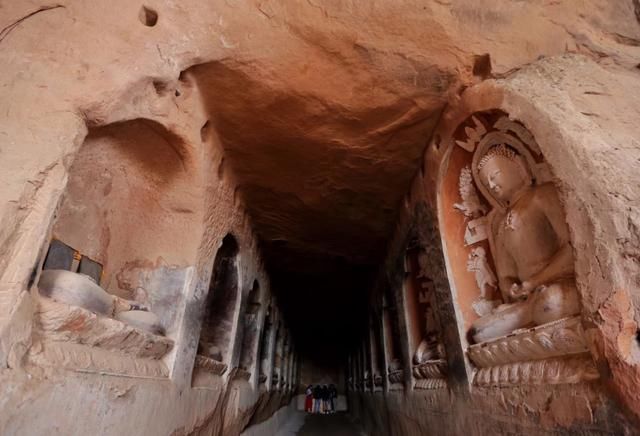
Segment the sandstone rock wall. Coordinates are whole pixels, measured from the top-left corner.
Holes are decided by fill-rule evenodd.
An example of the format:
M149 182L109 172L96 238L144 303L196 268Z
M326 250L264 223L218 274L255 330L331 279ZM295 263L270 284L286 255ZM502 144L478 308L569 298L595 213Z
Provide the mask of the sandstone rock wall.
M66 5L39 12L2 40L7 76L16 80L28 71L29 78L2 99L10 103L1 125L10 139L2 150L7 170L2 192L1 319L2 392L1 434L199 434L238 434L259 411L258 423L291 401L289 386L260 392L258 364L254 359L250 380L235 380L231 369L238 366L243 340L241 311L255 280L261 284L261 310L255 318L261 330L266 308L271 303L271 291L251 223L231 171L223 165L223 150L208 120L197 85L187 73L178 78L183 60L163 60L155 44L131 45L133 24L148 37L160 32L138 21L138 8L126 7L132 17L123 24L120 12L107 17L106 4L93 10ZM147 292L142 296L160 316L175 346L162 362L169 372L163 377L151 376L138 361L79 344L63 354L43 354L39 347L43 339L33 332L36 275L51 236L61 239L104 265L104 288L129 299L141 288ZM207 386L191 387L202 316L215 256L225 234L234 234L239 246L239 301L233 304L230 367L225 375L208 378ZM39 9L25 2L2 12L6 24ZM29 33L39 28L67 28L67 37L51 35L42 46ZM97 21L116 25L97 39L86 36ZM141 57L133 52L144 46L154 49ZM27 91L36 81L42 93ZM129 74L148 62L147 71ZM126 56L138 59L124 68ZM30 131L36 124L42 127L24 135L17 130ZM172 27L165 15L160 25ZM30 128L25 117L34 117ZM31 21L41 21L30 30Z
M425 155L425 170L418 175L402 209L381 280L394 286L398 299L402 292L402 259L409 236L419 234L429 255L429 271L436 286L448 364L447 387L443 389L411 389L409 382L403 391L365 392L351 391L350 407L374 434L557 434L635 434L638 411L636 398L638 374L637 308L633 303L637 290L638 263L626 254L638 219L636 189L626 188L638 185L635 157L639 149L630 120L639 118L640 108L634 101L638 91L637 72L601 64L582 56L564 56L537 62L504 79L488 81L466 91L457 103L445 112ZM439 192L449 147L456 147L453 133L461 122L475 111L502 109L524 124L533 134L552 169L554 182L560 187L576 259L576 271L582 306L581 319L600 374L599 380L585 383L481 388L471 384L476 370L466 357L468 342L464 321L451 273L444 236L438 222L450 211L442 209ZM438 219L423 210L437 210ZM606 109L618 106L619 112Z
M261 283L266 308L270 289L253 226L266 236L269 259L282 260L276 267L302 269L314 261L311 273L322 274L329 263L323 254L368 266L378 265L399 206L421 160L422 151L446 104L457 106L460 91L492 75L502 77L541 57L580 52L588 56L557 63L541 62L500 82L484 85L498 91L479 95L480 102L508 110L534 130L567 190L567 204L573 221L590 220L574 230L586 317L593 323L593 354L601 363L604 383L631 409L639 381L633 353L633 294L637 294L637 172L633 172L637 91L637 75L638 43L637 2L596 0L580 2L417 1L371 2L197 1L136 3L124 0L87 2L60 1L49 7L29 0L4 3L0 13L1 116L0 177L0 379L2 386L0 429L1 434L92 434L141 434L238 433L254 414L261 421L290 400L290 393L259 393L255 367L250 390L242 381L217 380L208 390L190 388L202 309L215 253L226 233L233 232L240 244L242 294L248 293L255 278ZM111 261L128 250L133 263L116 262L108 290L127 296L136 287L131 277L145 276L144 286L160 289L151 302L161 308L175 346L166 360L169 379L148 379L72 371L28 364L27 354L36 350L34 283L60 209L74 190L74 164L83 164L87 147L139 125L159 126L160 136L179 146L170 169L143 170L143 185L159 188L146 193L134 182L129 199L111 197L106 173L98 173L86 190L116 209L112 226L100 226L96 248L109 241ZM162 160L163 154L137 130L114 154L104 154L117 172L132 169L117 159ZM435 182L441 155L429 149L425 182ZM577 412L551 423L587 423L591 399ZM230 367L240 360L241 326L236 321ZM173 173L180 179L167 196L160 196L163 181ZM392 415L404 404L390 397L389 420L405 426ZM601 412L594 412L597 430L618 431L600 421ZM460 347L448 357L464 371ZM501 397L476 410L484 411L511 400ZM180 284L161 290L169 275ZM131 223L140 229L130 235L121 233ZM86 363L86 353L64 358ZM579 175L585 171L593 176L587 184ZM121 183L139 179L135 171ZM132 218L121 210L130 202ZM434 190L427 187L425 195L433 201ZM126 246L140 236L144 243ZM591 398L590 387L579 394ZM280 250L289 240L292 250Z

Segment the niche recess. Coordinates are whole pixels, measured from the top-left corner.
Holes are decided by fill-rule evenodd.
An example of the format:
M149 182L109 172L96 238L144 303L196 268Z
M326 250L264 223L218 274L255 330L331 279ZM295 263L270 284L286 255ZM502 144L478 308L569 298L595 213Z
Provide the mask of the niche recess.
M258 348L260 344L258 340L259 327L260 299L260 287L258 281L254 280L252 288L247 298L244 315L243 337L239 369L249 375L254 372Z
M186 268L195 263L199 237L197 230L201 220L199 189L189 162L187 147L182 140L159 123L143 118L91 129L71 167L66 191L53 228L53 238L62 242L81 254L83 260L90 260L104 267L100 275L96 267L83 271L81 259L80 271L93 276L107 292L128 299L134 299L150 306L151 310L159 316L165 328L170 332L176 317L175 308L182 295Z
M565 272L561 279L553 278L518 301L505 284L500 284L495 255L502 251L503 278L511 279L504 273L511 270L517 286L523 274L542 274L540 266L550 265L549 261L533 256L520 256L516 263L513 253L547 254L540 249L532 250L530 241L558 244L558 220L551 221L550 214L557 218L565 212L554 203L550 203L550 194L557 191L550 169L534 136L525 126L500 110L473 113L456 128L450 141L439 187L439 216L450 284L455 296L454 300L462 319L458 326L468 359L467 371L474 385L484 387L506 387L528 385L578 383L597 379L599 375L589 353L589 347L579 314L540 323L530 321L527 325L471 343L476 330L469 331L474 321L484 317L493 317L493 323L509 306L499 306L503 303L521 304L532 296L539 295L559 280L564 280L565 292L569 292L574 278ZM502 153L502 158L517 163L527 176L528 194L537 192L536 196L511 205L496 197L479 179L481 161L492 147ZM530 237L519 245L496 245L496 238L512 232ZM504 167L493 174L509 174ZM503 176L497 183L505 183ZM536 261L537 272L532 265Z
M195 365L193 385L208 384L205 374L222 375L227 370L231 356L231 341L239 294L238 256L239 249L236 239L228 233L224 238L221 246L216 254L208 291Z
M403 289L405 293L405 307L407 314L407 325L409 332L409 345L410 355L414 356L417 349L421 341L425 339L427 321L426 323L427 309L428 301L421 301L420 295L420 289L422 284L419 275L419 262L418 264L419 249L414 243L406 250L405 259L405 279Z
M365 391L372 391L373 389L372 361L371 347L369 345L370 339L368 331L365 339L362 343L364 362L364 377L363 382Z
M271 344L273 327L272 312L272 306L269 305L266 312L264 324L261 334L260 345L260 352L259 350L260 358L259 383L262 385L266 383L268 379L268 374L271 357L271 351L272 349Z
M444 381L446 365L444 358L444 349L441 338L440 325L436 308L434 281L428 276L428 257L415 238L409 244L405 253L405 278L403 287L407 324L410 356L412 357L412 373L415 388L427 388L444 387Z
M272 376L271 383L271 389L279 390L281 381L281 376L282 354L284 342L284 337L285 333L284 326L282 322L280 322L277 327L275 338L275 346L273 354Z
M373 387L374 391L382 389L383 384L383 377L385 366L381 330L381 325L375 320L379 319L376 315L371 322L372 326L370 335L372 362L373 377Z
M401 336L400 337L398 314L396 305L390 289L388 288L383 297L383 325L385 348L385 352L387 363L389 385L390 389L402 388L404 380L403 369L403 362L400 342Z
M98 315L84 308L64 304L45 298L39 299L36 325L42 345L40 354L32 352L32 360L45 364L53 363L71 369L117 375L153 377L164 377L169 373L161 359L173 346L172 336L177 318L176 307L180 307L187 271L194 264L200 236L196 230L201 222L201 200L195 173L190 163L188 148L182 140L159 123L143 118L90 129L70 168L67 186L52 229L52 239L44 265L44 269L63 269L87 274L110 294L142 303L158 316L168 338L145 332L104 315ZM83 353L91 353L91 359L80 359Z

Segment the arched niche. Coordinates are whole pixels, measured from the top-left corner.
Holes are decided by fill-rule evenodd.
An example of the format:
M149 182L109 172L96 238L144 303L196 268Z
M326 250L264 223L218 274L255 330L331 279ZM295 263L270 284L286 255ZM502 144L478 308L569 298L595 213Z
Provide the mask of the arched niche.
M282 355L285 333L285 328L281 320L277 323L274 341L274 348L272 352L271 379L269 389L274 390L279 390L281 381L281 375Z
M370 338L371 356L372 362L372 378L374 391L382 389L383 385L383 376L385 372L386 365L385 364L384 347L382 341L381 324L378 316L374 314L371 321L371 327L369 336Z
M116 296L141 302L157 315L170 336L177 321L176 307L180 307L188 269L193 268L198 249L202 219L202 192L187 144L178 136L159 123L148 119L135 119L90 129L70 168L67 186L53 226L51 245L44 263L44 269L65 269L90 275L106 291Z
M260 339L259 356L260 356L259 367L259 383L262 385L267 382L269 370L271 363L271 354L272 348L271 343L274 339L273 334L274 323L271 303L267 307Z
M412 238L406 247L404 260L405 274L403 288L404 296L404 304L407 322L409 353L412 360L412 376L415 381L414 388L427 388L444 387L444 379L446 371L446 367L440 320L438 315L434 281L429 275L429 264L430 260L426 252L420 245L418 238Z
M383 311L383 324L384 346L388 372L387 376L390 387L402 387L404 380L403 370L404 366L401 345L401 340L397 306L390 288L386 288L383 298L383 303L382 307Z
M216 254L207 296L205 312L199 341L198 354L212 360L228 365L231 351L234 322L239 294L239 281L238 260L239 246L234 236L229 234L224 237L221 246Z
M362 343L363 356L364 370L363 383L365 391L373 391L373 359L372 352L370 344L372 339L369 336L369 331L367 331L365 335L365 339Z
M243 336L239 367L243 370L249 373L253 373L257 355L258 355L260 343L258 340L259 328L259 316L261 305L260 285L258 281L254 280L252 287L247 297L243 317Z
M462 313L464 331L469 331L473 322L487 309L481 306L487 301L496 301L500 298L499 291L495 285L495 267L488 238L487 215L493 208L502 206L491 204L493 196L487 194L485 186L476 182L476 172L477 160L484 150L479 150L478 143L482 142L483 149L489 146L496 141L495 134L504 133L494 127L496 123L500 125L508 122L511 129L516 129L526 139L526 143L515 134L509 135L511 144L516 144L532 167L539 170L538 182L548 181L550 176L535 141L529 132L520 124L510 120L504 112L497 110L477 113L470 116L459 125L454 134L454 143L449 152L439 191L441 231L447 251L447 264L450 270L450 279L457 292L457 304ZM475 270L481 267L478 256L482 252L487 263L482 266L487 275L484 283L493 282L494 286L485 286L485 297L480 296L482 292L476 277L480 278L483 272ZM509 137L496 137L498 141L509 140ZM469 337L464 338L469 344ZM489 141L484 140L489 136ZM478 265L472 265L476 261Z
M473 368L468 370L477 386L512 386L516 385L577 383L597 379L598 375L589 352L581 320L569 226L559 192L547 163L533 135L524 125L499 109L472 113L454 130L441 173L438 196L439 220L449 279L458 313L461 341Z
M282 349L279 370L280 368L280 386L283 391L287 389L288 378L289 358L289 354L291 347L291 336L288 330L284 338Z
M362 379L361 366L360 368L361 363L361 359L360 346L353 351L352 357L353 377L353 389L357 391L362 389Z
M419 344L426 339L427 329L427 318L432 305L428 295L428 287L422 293L422 286L429 286L428 277L423 278L420 274L419 258L421 253L416 241L414 239L406 249L404 262L405 266L405 273L403 289L405 302L405 307L407 318L407 327L409 331L409 347L410 355L414 356Z

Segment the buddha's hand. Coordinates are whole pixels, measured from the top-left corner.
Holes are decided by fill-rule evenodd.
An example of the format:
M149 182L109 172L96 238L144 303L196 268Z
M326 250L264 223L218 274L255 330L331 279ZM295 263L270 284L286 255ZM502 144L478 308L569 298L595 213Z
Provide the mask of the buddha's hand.
M514 282L509 291L510 297L514 300L525 300L531 292L532 288L529 283L526 281L520 284Z

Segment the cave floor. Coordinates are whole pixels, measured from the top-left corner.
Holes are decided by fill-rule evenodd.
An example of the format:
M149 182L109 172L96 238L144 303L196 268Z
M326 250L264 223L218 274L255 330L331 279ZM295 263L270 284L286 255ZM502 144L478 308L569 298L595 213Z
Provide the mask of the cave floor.
M299 429L296 435L301 436L358 436L363 434L347 417L345 413L338 413L330 415L320 415L306 414L303 426Z

